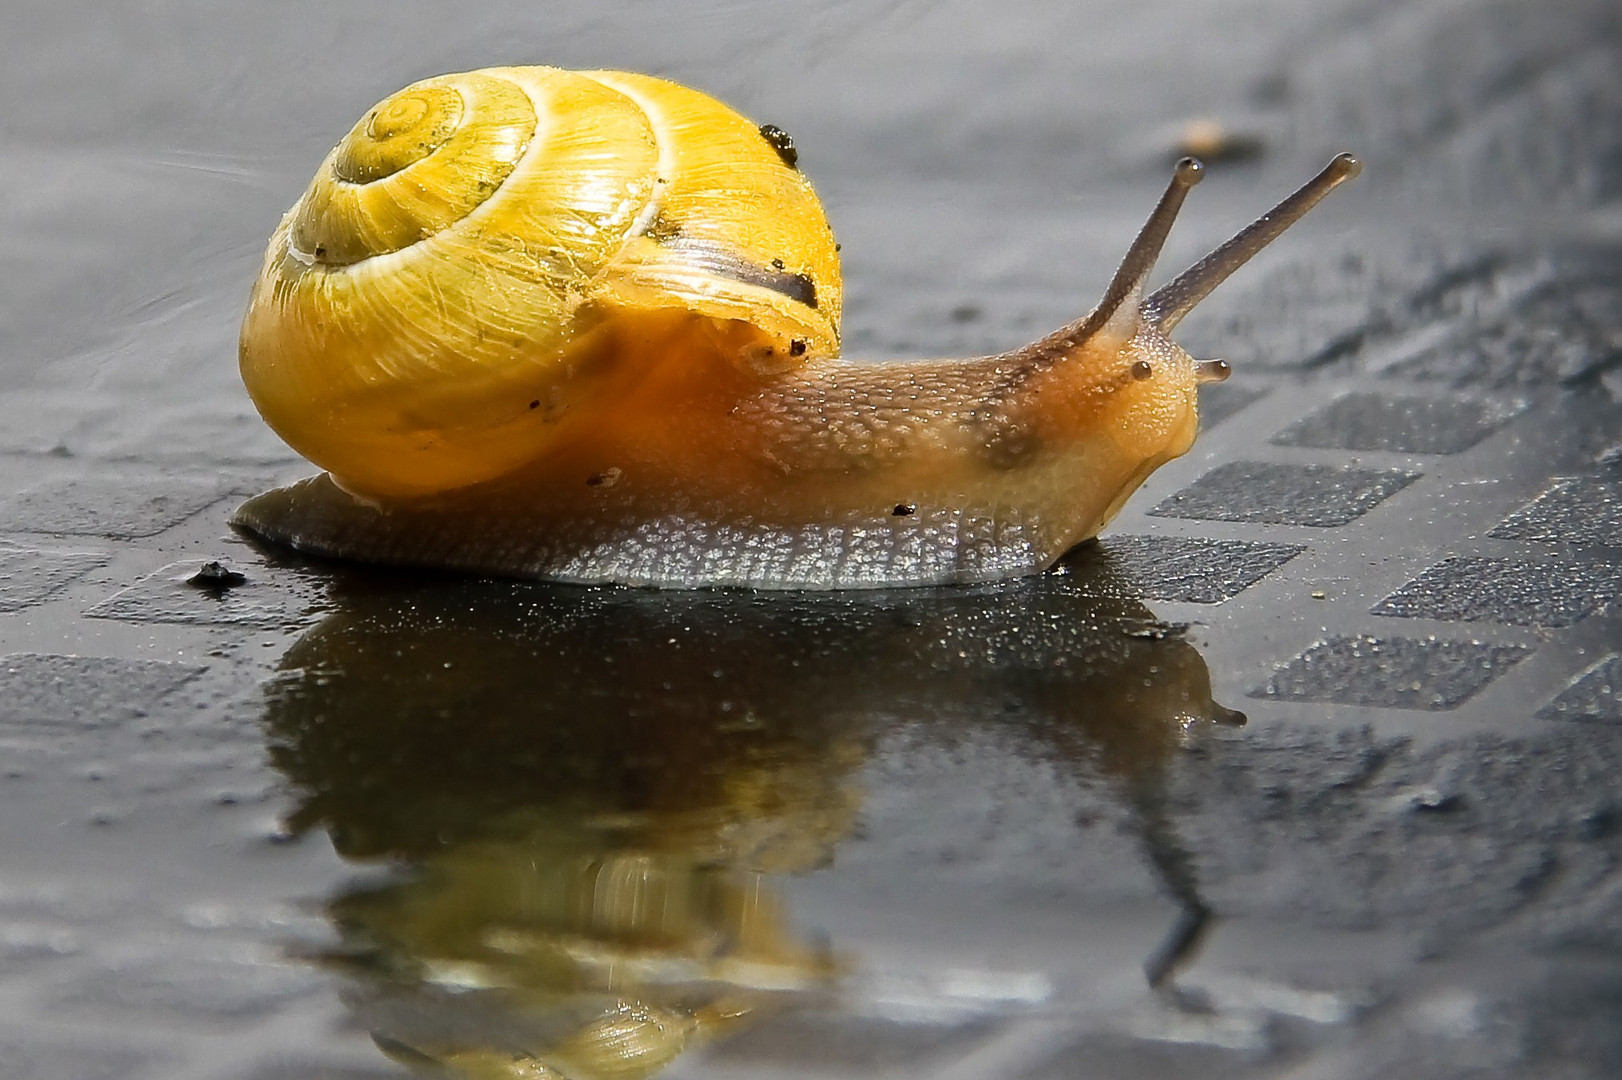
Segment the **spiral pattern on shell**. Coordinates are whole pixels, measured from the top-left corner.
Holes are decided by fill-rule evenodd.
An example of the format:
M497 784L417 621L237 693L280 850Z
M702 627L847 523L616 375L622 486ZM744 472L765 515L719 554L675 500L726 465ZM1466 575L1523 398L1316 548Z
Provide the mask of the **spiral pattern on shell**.
M319 173L301 203L290 234L291 249L312 261L330 265L348 265L410 246L467 217L508 178L536 132L536 115L530 99L514 84L486 76L468 75L409 87L373 108L335 148L328 168ZM463 124L468 114L479 116L479 124Z
M240 356L244 380L262 415L288 443L359 495L429 495L500 476L543 454L647 366L695 351L695 339L720 343L737 365L763 372L837 353L840 287L833 235L809 185L753 123L701 93L645 75L508 67L440 77L409 86L368 111L336 146L273 237L243 325Z

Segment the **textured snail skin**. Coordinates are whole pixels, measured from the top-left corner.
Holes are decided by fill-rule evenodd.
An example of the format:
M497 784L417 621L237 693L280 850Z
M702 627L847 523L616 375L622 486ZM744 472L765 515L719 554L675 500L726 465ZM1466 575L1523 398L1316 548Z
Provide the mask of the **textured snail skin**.
M1196 386L1227 370L1192 360L1166 333L1212 288L1358 167L1347 155L1264 218L1149 298L1142 285L1200 165L1186 160L1095 311L1038 343L999 356L962 360L862 363L838 357L839 278L834 238L809 186L777 144L732 110L694 91L643 75L519 67L443 77L407 88L362 117L273 236L241 333L243 379L267 423L328 473L252 499L232 519L246 530L308 552L350 559L572 581L674 586L865 587L991 580L1039 572L1103 527L1154 468L1190 449L1196 430Z

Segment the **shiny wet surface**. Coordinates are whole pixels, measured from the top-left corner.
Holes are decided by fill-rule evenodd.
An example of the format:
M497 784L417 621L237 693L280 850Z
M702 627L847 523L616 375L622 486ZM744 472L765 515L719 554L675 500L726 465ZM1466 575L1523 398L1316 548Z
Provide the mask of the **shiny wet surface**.
M835 922L800 926L795 879L829 877L864 826L874 767L973 753L996 762L1015 788L1045 781L1099 798L1183 911L1168 919L1170 935L1192 935L1205 916L1190 861L1166 818L1163 772L1194 729L1243 719L1211 701L1208 674L1196 650L1136 601L1102 597L1065 577L986 590L812 598L452 586L356 597L293 646L267 691L265 723L272 761L299 795L291 826L324 829L345 859L407 861L411 875L335 897L327 912L342 938L330 958L362 977L388 972L382 993L369 977L364 1011L395 1056L479 1064L514 1047L573 1076L636 1071L764 1015L874 994L864 983L912 973L870 970ZM959 971L969 997L1005 982L1035 993L1040 974L1002 971L989 955L990 971ZM912 876L878 867L850 881L864 891L907 891ZM963 1009L952 993L918 988L911 1009ZM1186 949L1180 938L1149 959L1159 983ZM1028 881L968 890L983 904ZM946 835L951 848L985 838Z
M292 5L223 14L204 4L5 13L0 152L0 1009L0 1076L210 1078L460 1076L1609 1077L1622 1065L1622 816L1617 447L1622 429L1622 233L1618 226L1622 44L1608 5L1233 2L1221 5L853 6L664 5L656 13L495 5L449 23L431 6ZM980 352L1026 340L1070 319L1104 284L1195 120L1218 119L1244 151L1212 167L1174 234L1168 274L1346 148L1369 170L1189 320L1181 340L1237 372L1205 399L1197 449L1154 476L1103 541L1056 576L986 588L817 597L592 590L384 573L290 559L229 534L224 516L243 496L305 472L254 417L233 371L235 328L265 237L329 146L370 102L422 75L509 61L622 66L681 77L791 131L845 245L850 351L889 356ZM191 580L212 559L243 574Z

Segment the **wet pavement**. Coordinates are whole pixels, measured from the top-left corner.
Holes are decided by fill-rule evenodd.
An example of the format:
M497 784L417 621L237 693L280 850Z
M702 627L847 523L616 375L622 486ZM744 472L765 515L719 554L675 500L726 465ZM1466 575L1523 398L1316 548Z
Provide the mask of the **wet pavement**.
M1622 33L1614 4L1231 0L1220 4L887 5L710 3L562 12L500 2L449 20L432 4L54 6L0 14L0 874L0 1078L374 1079L442 1068L469 1077L1610 1077L1622 1072ZM510 61L628 67L682 78L792 132L845 247L848 351L889 357L1003 349L1071 319L1100 291L1195 120L1216 120L1237 150L1190 198L1165 265L1199 255L1343 148L1366 159L1366 172L1204 305L1180 334L1194 354L1227 356L1237 374L1205 396L1195 451L1154 475L1100 542L1048 577L998 586L819 597L566 588L340 568L253 547L224 524L241 497L309 472L259 422L235 378L234 335L265 238L330 145L372 101L420 76Z

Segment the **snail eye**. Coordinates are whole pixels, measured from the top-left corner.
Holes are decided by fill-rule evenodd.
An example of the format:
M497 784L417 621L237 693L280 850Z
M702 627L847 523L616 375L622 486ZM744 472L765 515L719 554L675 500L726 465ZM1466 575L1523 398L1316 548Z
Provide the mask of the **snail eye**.
M1138 360L1131 366L1130 373L1135 380L1141 381L1149 379L1153 376L1153 366L1148 360Z

